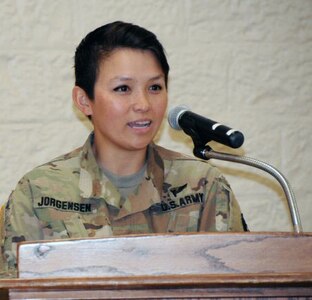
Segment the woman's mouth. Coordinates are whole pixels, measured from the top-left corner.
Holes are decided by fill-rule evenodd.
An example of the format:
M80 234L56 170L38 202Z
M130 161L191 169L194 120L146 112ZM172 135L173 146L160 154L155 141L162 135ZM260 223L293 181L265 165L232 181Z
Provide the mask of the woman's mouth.
M129 122L128 125L130 128L135 128L133 129L140 128L146 128L150 126L152 122L149 120L150 121L146 120L144 121L137 121Z

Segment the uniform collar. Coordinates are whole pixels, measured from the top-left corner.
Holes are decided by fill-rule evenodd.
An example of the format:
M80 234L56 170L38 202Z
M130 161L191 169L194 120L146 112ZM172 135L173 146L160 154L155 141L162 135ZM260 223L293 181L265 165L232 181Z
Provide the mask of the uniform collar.
M80 160L80 168L81 166L80 174L80 178L79 185L81 192L81 197L86 198L94 197L96 198L100 196L101 192L101 175L100 170L93 152L92 147L95 134L91 133L82 148Z
M82 147L80 162L81 169L80 170L80 176L79 185L81 192L81 196L84 198L102 198L109 204L119 209L120 207L120 194L113 184L111 183L101 171L93 152L92 147L94 139L94 133L92 132L85 143ZM141 210L146 209L146 207L160 201L162 193L162 188L164 177L164 163L158 152L157 147L153 142L148 146L147 167L143 181L137 195L139 199L135 202L141 202L143 199L143 193L149 193L147 202L144 200L142 204L131 208L131 211L136 210ZM121 212L122 214L126 214L126 211ZM132 202L131 199L126 199Z

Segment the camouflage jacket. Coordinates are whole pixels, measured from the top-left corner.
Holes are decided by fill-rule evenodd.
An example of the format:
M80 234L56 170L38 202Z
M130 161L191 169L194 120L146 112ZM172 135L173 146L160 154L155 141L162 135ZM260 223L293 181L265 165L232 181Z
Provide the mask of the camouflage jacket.
M149 145L147 168L143 179L136 191L123 201L118 191L100 170L93 153L92 146L93 135L91 134L84 146L36 168L24 176L18 183L16 188L11 194L5 207L4 239L2 247L6 267L14 271L16 267L16 247L18 242L27 241L67 238L104 237L114 235L178 232L221 231L243 231L240 208L227 182L217 169L206 162L174 152L153 144Z

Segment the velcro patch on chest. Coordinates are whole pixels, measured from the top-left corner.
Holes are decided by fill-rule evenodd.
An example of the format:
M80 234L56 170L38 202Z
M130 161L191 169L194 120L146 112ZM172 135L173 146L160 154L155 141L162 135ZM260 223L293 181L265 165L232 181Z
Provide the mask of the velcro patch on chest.
M46 196L42 196L38 202L36 204L36 208L43 208L47 207L65 211L86 212L91 212L91 204L87 203L78 203L76 202L56 199L52 197Z
M176 199L170 199L167 201L166 202L164 201L161 202L161 209L163 212L191 205L203 203L204 199L204 194L202 193L193 193L195 194L191 194L175 198Z

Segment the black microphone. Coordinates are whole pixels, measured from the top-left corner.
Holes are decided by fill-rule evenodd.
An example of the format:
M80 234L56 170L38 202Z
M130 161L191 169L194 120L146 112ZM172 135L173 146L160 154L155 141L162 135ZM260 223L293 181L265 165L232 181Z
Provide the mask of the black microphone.
M190 111L187 106L178 106L170 109L168 116L168 122L172 128L178 130L182 130L193 138L196 134L196 140L200 139L201 143L205 144L212 140L225 145L229 146L233 148L237 148L241 146L244 142L244 138L243 134L239 131L230 128L215 121L206 118Z

